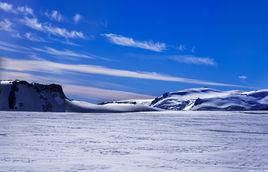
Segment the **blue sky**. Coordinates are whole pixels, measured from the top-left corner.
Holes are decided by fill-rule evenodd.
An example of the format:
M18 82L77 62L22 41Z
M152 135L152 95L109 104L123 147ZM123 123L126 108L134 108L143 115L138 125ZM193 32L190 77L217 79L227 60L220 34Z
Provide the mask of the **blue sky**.
M57 83L62 84L69 97L98 102L109 100L136 98L147 98L160 95L164 92L194 87L209 87L226 90L233 89L254 89L267 88L268 58L267 59L268 2L263 0L253 1L233 1L229 0L207 1L190 0L170 1L101 1L79 1L75 0L65 1L32 1L24 0L4 1L0 0L0 45L1 67L1 79L22 79L44 83Z

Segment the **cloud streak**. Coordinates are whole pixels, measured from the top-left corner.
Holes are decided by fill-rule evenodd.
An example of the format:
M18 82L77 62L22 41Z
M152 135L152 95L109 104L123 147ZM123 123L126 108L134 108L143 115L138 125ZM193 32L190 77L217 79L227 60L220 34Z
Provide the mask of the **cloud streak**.
M43 23L39 22L37 18L32 18L26 17L21 20L22 24L23 24L35 30L50 34L61 37L68 38L76 38L85 39L83 32L72 30L70 31L64 28L56 27L52 26L51 24Z
M147 98L151 98L153 97L149 95L136 93L132 92L115 90L98 88L93 87L74 84L67 80L63 80L60 78L49 78L35 75L20 71L21 72L11 71L2 71L1 74L3 80L16 80L14 79L26 80L30 82L35 82L44 83L48 84L52 82L60 84L62 84L64 91L67 95L74 96L78 96L82 98L87 98L94 99L99 101L116 100L121 100L134 98L136 99Z
M215 66L217 65L215 61L214 60L214 59L206 57L201 57L190 55L174 55L175 56L171 56L169 59L173 60L180 63L191 64L200 65Z
M2 58L2 64L1 68L8 70L24 71L35 72L48 72L52 73L59 72L57 73L64 72L70 72L90 74L104 75L109 76L118 77L133 78L140 79L155 80L162 81L175 82L193 84L211 86L215 86L238 87L244 87L239 85L238 85L207 81L188 78L173 76L162 74L151 72L141 72L125 70L115 69L102 66L93 65L73 64L58 63L50 61L44 60L21 60L16 59Z
M144 49L157 52L161 52L165 50L166 48L166 44L164 43L149 41L139 41L129 37L126 37L124 36L111 33L103 34L103 36L111 42L111 43L123 46L126 46L131 47Z
M47 42L47 41L40 37L39 37L36 35L30 32L22 33L20 33L17 29L16 31L13 27L14 24L10 21L11 20L5 19L1 21L0 22L0 30L4 31L9 32L11 37L16 38L29 40L35 42Z
M34 50L48 54L56 56L70 57L85 58L91 59L95 58L88 55L80 53L75 52L67 49L62 50L58 50L50 47L44 47L46 48L41 49L43 48L33 48L33 50Z
M9 20L5 19L1 21L0 22L0 30L2 30L8 32L13 32L12 25L12 24Z
M32 49L28 48L22 46L11 44L7 42L0 41L0 50L11 52L21 53L26 54L30 52L32 51L30 50Z
M136 99L140 99L153 98L153 96L148 95L124 91L114 90L98 88L86 86L75 85L71 85L65 84L64 86L63 84L63 88L68 94L72 95L76 95L85 96L90 98L94 97L93 98L101 100L117 100Z
M64 19L64 18L60 12L56 10L54 10L50 12L47 11L44 13L46 17L47 16L49 19L54 20L58 22L62 22Z
M19 13L31 15L33 16L34 14L34 12L32 8L25 6L19 6L21 7L17 7L17 12L21 12Z
M42 38L37 36L34 34L30 32L26 32L28 33L23 34L23 38L24 38L31 41L36 42L48 42Z
M11 4L4 2L0 2L0 10L2 10L6 12L17 14L28 15L32 15L33 17L34 13L34 10L32 8L25 6L19 6L16 8Z
M0 9L7 12L13 12L13 5L3 2L0 2Z
M80 22L83 18L83 16L79 14L75 14L73 17L74 24L75 22L76 24Z
M247 80L248 77L244 75L240 75L242 76L238 76L239 79L243 81Z
M0 50L7 52L19 53L22 54L27 55L30 57L34 56L39 59L36 55L41 52L42 53L46 53L44 54L51 55L57 57L63 58L65 57L69 57L73 58L71 60L80 58L80 59L84 58L85 59L95 59L108 61L112 61L112 60L107 58L95 55L88 52L80 52L67 49L57 49L45 46L46 47L26 47L6 42L0 41ZM18 34L19 38L24 39L29 39L27 38L23 38L27 35L22 35ZM46 42L40 38L42 40L39 40L39 37L38 37L32 39L37 39L37 41L38 41Z

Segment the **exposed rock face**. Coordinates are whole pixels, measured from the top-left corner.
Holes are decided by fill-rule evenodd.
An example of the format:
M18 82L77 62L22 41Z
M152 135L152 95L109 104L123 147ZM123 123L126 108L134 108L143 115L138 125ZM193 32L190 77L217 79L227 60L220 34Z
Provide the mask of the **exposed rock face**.
M0 88L0 110L13 111L32 111L55 112L65 112L65 104L66 96L65 96L61 86L54 84L46 85L35 83L30 83L23 81L16 80L14 81L1 81Z

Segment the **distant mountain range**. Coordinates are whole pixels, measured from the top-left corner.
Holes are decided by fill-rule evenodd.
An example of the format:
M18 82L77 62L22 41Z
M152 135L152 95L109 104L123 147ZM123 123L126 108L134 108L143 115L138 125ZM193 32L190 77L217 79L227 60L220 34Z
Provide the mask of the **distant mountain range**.
M268 110L268 90L261 90L245 92L237 90L229 91L222 91L206 88L198 88L190 89L174 92L168 92L154 99L140 100L135 99L118 101L105 102L98 104L93 104L86 102L68 99L65 95L61 86L56 84L45 85L36 83L29 83L25 81L16 80L14 81L0 81L0 111L31 111L54 112L129 112L152 111L174 110L179 111L197 111L206 110L210 111L214 110L225 111L235 111L258 110Z
M151 103L150 106L169 110L192 110L196 111L205 110L236 111L257 110L268 110L268 90L261 90L245 92L237 90L227 91L222 91L206 88L199 88L195 89L190 89L174 92L168 92L159 97L155 98Z

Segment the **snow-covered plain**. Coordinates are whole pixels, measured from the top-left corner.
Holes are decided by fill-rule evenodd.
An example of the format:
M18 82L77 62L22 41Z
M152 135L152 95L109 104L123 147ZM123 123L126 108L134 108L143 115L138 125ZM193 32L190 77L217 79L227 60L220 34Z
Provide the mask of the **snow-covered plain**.
M167 111L161 112L117 113L100 113L96 114L78 113L63 113L13 112L0 112L0 171L120 171L124 172L129 171L205 171L268 171L268 112L232 112L180 111L174 112Z

